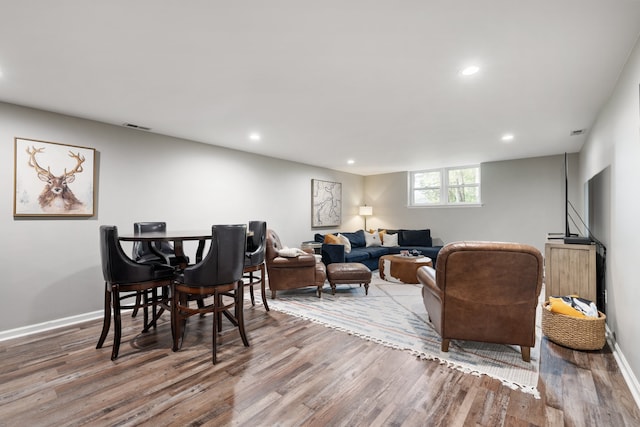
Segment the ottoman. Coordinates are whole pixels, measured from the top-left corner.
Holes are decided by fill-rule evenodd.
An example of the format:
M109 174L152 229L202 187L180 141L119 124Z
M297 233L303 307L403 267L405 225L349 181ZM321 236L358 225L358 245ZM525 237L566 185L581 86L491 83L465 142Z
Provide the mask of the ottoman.
M327 275L332 291L332 295L335 295L336 284L364 284L365 288L365 295L368 295L368 290L372 275L371 270L363 264L359 263L332 263L327 266Z

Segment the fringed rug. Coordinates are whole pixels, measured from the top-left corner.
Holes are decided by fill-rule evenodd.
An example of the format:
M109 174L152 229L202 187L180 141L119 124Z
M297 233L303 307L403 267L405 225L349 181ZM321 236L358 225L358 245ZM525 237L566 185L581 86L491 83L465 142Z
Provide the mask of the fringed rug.
M352 285L338 285L334 296L326 285L320 300L313 287L287 291L278 291L276 300L268 299L269 306L274 310L312 321L389 347L408 351L423 359L434 360L463 372L478 375L487 375L514 389L520 389L539 398L537 387L539 372L540 343L541 331L539 323L536 328L536 345L531 350L531 362L523 362L519 346L513 346L466 341L452 340L448 352L440 351L440 337L430 324L421 296L421 285L397 284L384 281L374 272L368 295L365 296L365 288ZM538 312L538 323L542 315Z

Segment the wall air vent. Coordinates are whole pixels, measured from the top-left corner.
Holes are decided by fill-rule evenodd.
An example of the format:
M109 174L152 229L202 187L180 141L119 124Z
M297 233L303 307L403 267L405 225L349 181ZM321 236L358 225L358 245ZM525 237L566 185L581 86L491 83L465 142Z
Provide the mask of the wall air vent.
M139 130L150 131L151 129L151 128L130 123L123 123L123 126L126 127Z
M579 130L574 130L570 132L570 136L576 136L581 135L585 133L586 129L577 129Z

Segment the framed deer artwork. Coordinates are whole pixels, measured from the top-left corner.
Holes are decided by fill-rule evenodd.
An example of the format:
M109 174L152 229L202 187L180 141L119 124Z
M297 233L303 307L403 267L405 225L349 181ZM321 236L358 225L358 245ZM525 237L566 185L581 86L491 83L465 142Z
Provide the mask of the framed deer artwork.
M61 217L75 216L88 217L94 215L95 197L95 149L90 148L15 137L14 190L14 216L56 216Z

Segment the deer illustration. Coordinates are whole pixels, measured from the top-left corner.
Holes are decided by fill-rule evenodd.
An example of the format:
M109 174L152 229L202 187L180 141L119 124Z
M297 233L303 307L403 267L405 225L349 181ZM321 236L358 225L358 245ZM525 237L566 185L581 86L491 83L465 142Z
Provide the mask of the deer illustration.
M86 159L82 156L69 151L69 156L77 160L77 164L69 173L65 167L63 174L57 177L50 171L50 166L46 169L42 168L37 162L35 156L43 151L45 147L36 149L33 145L31 148L27 147L26 151L30 156L28 164L36 170L39 179L46 183L39 197L39 203L42 209L49 212L56 211L71 211L79 208L84 204L78 200L68 186L71 183L75 180L75 174L83 171L82 164Z

